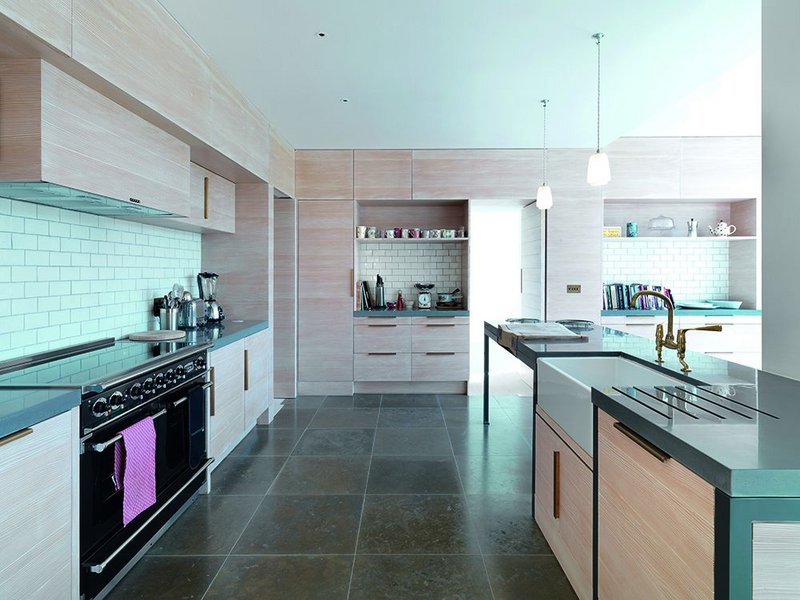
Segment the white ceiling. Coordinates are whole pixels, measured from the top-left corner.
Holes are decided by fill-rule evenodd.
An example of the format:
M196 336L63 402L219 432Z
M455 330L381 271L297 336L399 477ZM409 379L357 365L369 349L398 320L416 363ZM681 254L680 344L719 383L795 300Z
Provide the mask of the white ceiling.
M541 146L541 98L548 98L548 145L552 147L589 147L595 145L596 51L592 32L605 32L601 48L603 62L602 144L629 133L665 136L676 121L682 134L705 135L704 124L713 119L716 135L752 135L759 118L752 97L760 95L760 69L737 69L737 65L760 63L761 0L354 0L160 0L173 15L293 146L300 148L505 148ZM686 105L699 95L720 100L701 102L694 111ZM727 82L719 91L712 89L717 81ZM669 114L673 106L681 113L674 117Z

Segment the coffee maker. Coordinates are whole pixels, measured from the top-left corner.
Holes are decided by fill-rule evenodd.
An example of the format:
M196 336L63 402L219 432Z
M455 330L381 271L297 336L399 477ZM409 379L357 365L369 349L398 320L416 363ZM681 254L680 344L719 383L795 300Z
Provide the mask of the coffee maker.
M218 277L216 273L205 272L197 274L197 279L200 296L204 303L207 323L218 323L224 320L224 311L215 298L216 288Z

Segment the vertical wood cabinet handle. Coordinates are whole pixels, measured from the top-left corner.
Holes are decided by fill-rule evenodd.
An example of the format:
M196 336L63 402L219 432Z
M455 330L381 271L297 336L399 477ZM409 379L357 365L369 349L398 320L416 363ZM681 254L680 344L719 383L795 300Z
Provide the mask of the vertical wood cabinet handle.
M33 433L33 428L25 428L0 438L0 447L25 437Z
M215 416L215 388L216 390L215 381L215 367L209 367L209 378L212 385L211 386L209 391L210 411L210 415L211 417Z
M247 391L249 390L249 356L248 351L246 348L244 351L244 390Z
M354 273L354 269L350 269L349 273L350 291L350 297L354 297L355 293L354 286L355 288Z
M553 454L554 492L553 490L553 517L558 520L560 516L560 451L554 451Z
M204 219L209 219L209 177L204 177Z

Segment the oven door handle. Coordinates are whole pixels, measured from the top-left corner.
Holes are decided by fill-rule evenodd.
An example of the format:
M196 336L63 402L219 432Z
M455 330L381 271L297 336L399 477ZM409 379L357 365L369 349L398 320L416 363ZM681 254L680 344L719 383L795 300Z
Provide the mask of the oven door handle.
M96 452L103 452L108 448L112 446L123 439L122 434L119 434L103 442L96 443L88 445L90 449ZM152 415L152 419L154 420L159 418L167 413L167 409L163 409ZM184 401L187 398L183 398Z
M123 543L101 563L85 565L91 573L99 574L103 572L110 562L116 558L134 538L144 531L159 515L166 507L182 493L202 474L204 474L209 465L214 462L214 458L209 458L199 470L152 515Z

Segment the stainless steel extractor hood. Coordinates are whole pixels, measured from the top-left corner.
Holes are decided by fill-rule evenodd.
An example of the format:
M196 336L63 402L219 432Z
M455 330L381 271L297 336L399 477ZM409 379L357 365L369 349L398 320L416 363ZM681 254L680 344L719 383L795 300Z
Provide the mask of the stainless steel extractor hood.
M181 215L141 205L138 199L121 200L60 185L46 182L0 182L0 197L103 216L114 217L177 217Z

